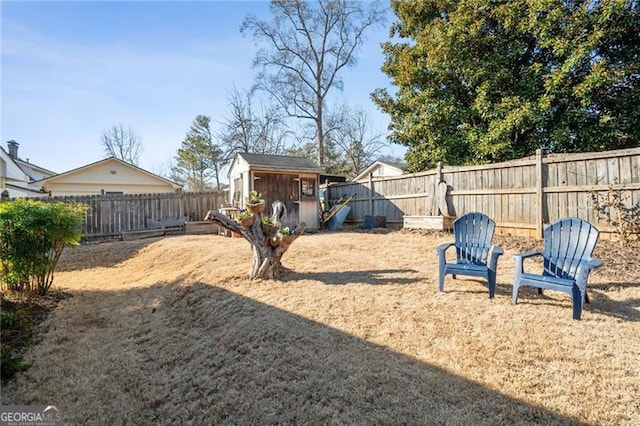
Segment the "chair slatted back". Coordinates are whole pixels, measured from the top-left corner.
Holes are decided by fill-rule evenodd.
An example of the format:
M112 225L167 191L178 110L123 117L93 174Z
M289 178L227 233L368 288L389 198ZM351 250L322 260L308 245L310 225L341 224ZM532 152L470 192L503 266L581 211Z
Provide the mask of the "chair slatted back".
M483 213L475 212L470 212L456 219L453 224L457 261L459 263L486 265L489 251L490 250L495 229L495 222Z
M598 239L599 231L591 224L581 219L573 218L564 218L548 226L544 232L544 249L543 253L544 263L543 275L570 279L574 279L580 261L591 258L594 249Z

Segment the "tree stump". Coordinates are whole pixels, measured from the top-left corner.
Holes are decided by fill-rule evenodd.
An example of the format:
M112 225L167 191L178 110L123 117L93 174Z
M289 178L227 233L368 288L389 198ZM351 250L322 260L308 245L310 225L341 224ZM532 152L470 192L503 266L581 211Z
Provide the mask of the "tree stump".
M283 270L281 259L290 246L306 229L306 225L303 221L291 230L281 227L281 219L286 216L286 206L280 201L275 201L272 206L273 216L269 217L260 212L252 211L253 223L249 226L244 226L251 221L237 221L217 211L210 210L204 219L212 221L226 229L239 234L250 243L253 255L252 262L249 272L249 278L253 280L257 278L266 279L276 279L282 274Z

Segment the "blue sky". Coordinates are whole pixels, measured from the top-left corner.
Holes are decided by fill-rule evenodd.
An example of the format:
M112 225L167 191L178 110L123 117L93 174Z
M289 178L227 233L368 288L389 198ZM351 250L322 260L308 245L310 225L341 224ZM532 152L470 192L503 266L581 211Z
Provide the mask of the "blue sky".
M144 1L131 2L117 1L90 2L86 1L1 1L1 144L6 149L6 141L13 139L20 144L20 157L56 172L62 172L105 158L99 138L104 130L117 123L133 127L142 140L143 149L139 166L158 173L171 161L195 116L201 114L211 116L215 126L224 118L228 93L232 88L247 89L252 85L256 71L250 68L256 49L253 39L241 35L239 29L242 20L249 13L264 17L269 17L268 1L202 1L190 2ZM386 133L389 117L377 110L369 95L376 87L389 87L389 79L379 70L384 60L379 44L386 40L393 17L391 11L387 23L371 32L359 55L358 65L342 74L345 90L334 93L330 103L341 102L365 109L369 114L374 132ZM395 144L383 153L402 156L405 150Z

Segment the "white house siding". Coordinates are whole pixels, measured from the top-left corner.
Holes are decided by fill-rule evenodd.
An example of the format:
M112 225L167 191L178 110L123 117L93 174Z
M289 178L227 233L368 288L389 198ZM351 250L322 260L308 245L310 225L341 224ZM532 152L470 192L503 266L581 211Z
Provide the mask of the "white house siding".
M105 193L142 194L175 192L176 190L169 185L145 185L120 183L106 184L108 183L97 184L67 183L55 182L57 183L48 184L43 187L45 192L53 196L86 195L99 195Z
M403 172L400 168L378 161L377 161L368 167L352 180L360 182L367 181L370 174L374 177L395 176L399 176L403 174Z
M0 192L7 190L10 198L27 197L36 197L44 195L38 193L39 187L31 186L29 177L11 158L3 149L0 149Z
M77 195L97 195L109 192L131 194L176 192L177 188L168 181L143 170L114 159L110 159L97 163L41 181L44 191L54 196Z
M250 190L250 185L248 177L249 173L249 164L239 156L236 155L232 164L229 170L229 204L235 204L242 203L245 197L247 197ZM241 182L241 187L237 189L238 182Z

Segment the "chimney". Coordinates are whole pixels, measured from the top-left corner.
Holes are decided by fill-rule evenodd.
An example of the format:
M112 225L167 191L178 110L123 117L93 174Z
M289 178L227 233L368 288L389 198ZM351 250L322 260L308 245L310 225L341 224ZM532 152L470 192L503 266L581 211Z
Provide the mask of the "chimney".
M9 140L8 142L7 140L8 152L9 156L13 158L15 160L19 159L18 154L18 150L19 144L14 140Z

